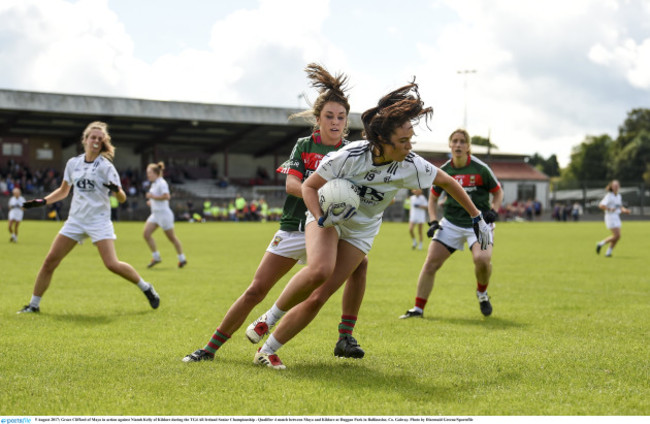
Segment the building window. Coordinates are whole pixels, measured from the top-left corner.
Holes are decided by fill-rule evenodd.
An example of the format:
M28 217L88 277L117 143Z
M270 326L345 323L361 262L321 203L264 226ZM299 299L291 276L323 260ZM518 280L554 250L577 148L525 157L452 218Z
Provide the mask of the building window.
M53 149L42 148L36 150L36 159L39 160L52 160L53 158Z
M3 143L2 146L2 152L3 156L22 156L23 151L23 147L21 143Z
M532 200L536 200L536 185L531 183L519 183L517 189L517 199L521 201Z

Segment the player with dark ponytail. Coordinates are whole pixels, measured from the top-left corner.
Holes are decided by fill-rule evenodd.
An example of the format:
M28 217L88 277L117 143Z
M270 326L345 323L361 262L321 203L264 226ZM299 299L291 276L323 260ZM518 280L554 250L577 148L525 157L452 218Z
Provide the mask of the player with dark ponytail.
M411 151L411 140L414 135L413 123L423 117L427 120L434 112L421 101L416 83L413 82L382 97L377 105L362 114L366 140L352 143L326 157L302 186L303 199L309 211L306 222L307 256L319 260L310 262L292 278L280 297L291 309L254 357L254 363L262 365L276 364L275 369L285 368L275 353L310 323L315 318L327 299L318 293L325 289L329 295L335 292L366 257L381 226L383 212L391 203L398 189L429 189L433 183L445 187L450 195L457 199L476 220L479 239L487 237L487 225L461 186L451 177ZM358 212L346 218L333 220L319 206L318 191L326 182L338 178L347 179L357 186L361 198Z
M205 347L197 350L183 358L183 362L195 362L213 359L217 350L239 329L253 308L263 300L274 285L299 262L304 263L306 259L305 224L306 207L302 198L302 182L313 173L320 162L328 153L339 149L348 143L345 137L348 131L348 116L350 108L346 92L348 77L343 74L332 76L323 66L311 63L305 69L313 87L317 89L319 94L311 109L293 115L290 119L302 118L313 124L313 132L310 136L298 139L289 159L276 171L287 175L286 182L287 197L284 204L280 226L268 247L247 290L235 301ZM343 296L342 315L338 330L339 337L334 352L335 356L361 358L365 354L352 335L365 289L367 263L365 259L360 262L350 277ZM284 314L290 306L279 299L268 311L247 327L246 335L252 343L258 343ZM278 359L272 355L265 357L266 365L276 368L284 367ZM330 296L330 292L322 291L321 296L326 299Z

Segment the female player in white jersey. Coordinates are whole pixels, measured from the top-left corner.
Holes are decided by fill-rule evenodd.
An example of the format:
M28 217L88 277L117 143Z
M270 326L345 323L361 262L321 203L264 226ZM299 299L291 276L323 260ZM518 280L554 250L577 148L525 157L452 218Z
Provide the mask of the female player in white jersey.
M152 234L158 227L161 227L169 241L173 244L177 253L179 269L184 267L187 263L181 244L174 231L174 216L169 204L169 200L171 197L168 184L163 177L163 172L165 167L163 162L149 164L146 169L146 174L147 178L151 183L150 189L146 194L151 211L151 215L147 218L144 229L143 236L152 253L152 259L148 266L150 268L161 262L161 257Z
M298 263L304 263L306 259L305 224L306 207L302 199L302 185L304 180L315 171L319 163L328 153L339 149L347 143L348 115L350 108L346 92L347 75L343 74L333 76L322 66L312 63L305 68L313 87L319 88L319 95L311 109L297 115L314 122L314 131L310 136L299 139L294 147L290 159L278 168L277 172L287 174L286 185L287 197L283 206L280 228L275 234L264 255L248 288L230 307L225 316L204 348L199 349L183 358L183 362L196 362L214 359L216 353L242 325L254 307L262 301L274 285ZM367 261L362 261L350 277L343 294L341 322L338 327L339 337L333 353L339 357L363 358L364 352L352 335L365 290ZM292 305L286 306L279 301L246 328L246 336L253 343L259 342ZM323 293L324 298L329 298L329 294Z
M416 190L411 190L412 194L409 199L410 208L409 213L409 233L412 239L412 249L418 247L419 251L423 249L423 225L426 221L426 214L428 207L428 202L421 189L414 189ZM416 240L415 229L417 226L417 230L419 243Z
M620 213L629 214L630 210L624 207L622 201L622 197L619 192L620 188L620 184L618 180L613 180L606 187L606 194L599 204L599 208L605 212L604 220L607 228L611 231L612 235L597 243L596 250L597 254L599 254L603 246L609 243L610 245L607 250L605 256L611 258L613 249L621 238L621 224Z
M23 207L25 200L21 193L20 188L16 187L12 191L12 196L8 202L9 210L8 219L9 231L11 235L10 242L17 243L18 232L18 228L23 219L24 214Z
M109 192L113 192L121 204L126 200L126 195L122 189L119 176L112 162L114 150L106 123L101 122L92 122L84 130L81 141L84 148L84 154L71 158L66 164L62 185L44 198L27 201L22 205L25 209L40 207L60 201L67 197L72 187L74 187L72 200L68 218L54 240L36 278L32 297L30 303L17 313L31 313L40 311L40 301L50 284L54 272L60 263L74 247L88 237L97 248L106 268L138 286L145 294L152 308L156 309L159 305L160 299L152 285L144 281L133 267L127 263L118 260L114 244L115 235L113 225L110 219L110 207Z
M368 253L380 228L383 212L391 202L399 189L428 189L434 183L443 187L464 206L475 220L478 238L486 249L490 231L481 214L459 184L445 173L412 152L413 121L423 116L428 119L434 111L429 107L425 108L417 90L418 86L414 82L388 94L379 100L378 105L362 114L366 140L352 143L340 150L329 154L303 185L302 192L305 203L309 211L306 222L307 257L319 259L310 262L292 278L278 300L293 306L254 357L254 363L277 369L285 369L276 352L313 320L327 299L314 296L313 292L321 287L327 287L327 293L332 294L338 289ZM346 178L359 188L360 202L359 211L350 206L338 216L320 209L317 190L328 181L336 178Z

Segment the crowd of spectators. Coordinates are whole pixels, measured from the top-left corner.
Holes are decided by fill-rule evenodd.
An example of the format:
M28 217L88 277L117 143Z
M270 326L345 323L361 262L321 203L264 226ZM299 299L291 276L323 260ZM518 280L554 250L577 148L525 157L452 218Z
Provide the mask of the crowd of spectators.
M542 215L542 206L541 201L529 199L525 201L515 201L509 204L504 205L498 210L500 220L505 221L528 221L539 220Z
M33 170L10 159L6 164L0 168L0 195L5 196L10 196L13 189L16 187L21 189L23 195L31 195L39 193L52 191L60 185L61 181L61 173L57 170L53 168L46 168Z

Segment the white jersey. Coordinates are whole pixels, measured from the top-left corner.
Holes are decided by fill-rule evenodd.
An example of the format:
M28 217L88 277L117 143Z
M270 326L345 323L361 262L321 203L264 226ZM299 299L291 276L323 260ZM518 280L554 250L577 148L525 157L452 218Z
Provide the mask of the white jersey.
M100 155L92 162L86 162L84 154L68 159L64 172L63 180L74 189L69 216L78 222L84 224L95 223L110 220L110 208L109 189L103 185L111 182L121 188L121 182L116 169L109 160Z
M620 194L615 194L612 192L608 192L600 202L599 205L606 207L605 217L612 216L620 216L622 204L622 198Z
M23 206L25 200L23 196L20 196L16 198L15 196L11 196L11 197L8 204L10 210L16 209L20 210Z
M410 200L409 221L416 223L426 223L426 209L428 206L428 200L424 195L420 194L421 195L414 195L410 196ZM424 209L421 207L424 206Z
M166 194L170 193L168 184L162 176L156 179L151 185L151 187L148 192L157 197ZM152 213L165 211L169 209L169 200L160 200L150 199L150 207Z
M17 198L12 195L8 203L9 207L8 220L11 221L22 221L24 217L24 212L22 208L25 200L21 195Z
M344 178L354 183L359 190L360 204L357 214L344 223L347 228L359 230L380 223L384 211L391 203L397 192L401 189L430 189L437 174L438 168L414 153L410 153L401 163L393 161L382 165L373 165L371 147L368 141L357 141L349 144L340 150L330 153L323 159L316 171L321 177L328 181L336 178Z

